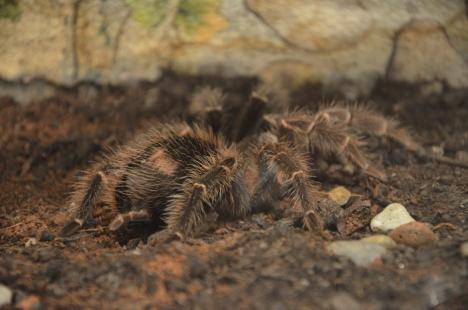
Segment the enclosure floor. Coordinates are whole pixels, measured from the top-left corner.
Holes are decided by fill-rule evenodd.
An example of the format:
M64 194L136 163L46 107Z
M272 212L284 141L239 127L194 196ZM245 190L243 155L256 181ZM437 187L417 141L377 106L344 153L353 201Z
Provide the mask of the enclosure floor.
M243 220L219 226L197 238L184 241L177 240L150 246L132 239L126 246L98 229L84 231L71 241L55 238L67 216L65 201L76 174L87 166L105 148L130 139L137 131L161 119L184 117L183 109L193 89L205 83L221 85L235 95L246 97L252 84L250 80L221 80L215 77L197 78L171 76L158 83L145 85L137 92L120 89L99 89L96 95L66 89L56 98L22 107L3 98L0 102L0 283L14 291L18 303L27 298L47 308L124 308L273 309L422 309L436 307L443 309L460 309L468 303L468 261L461 256L459 248L462 241L468 241L468 170L419 159L397 145L387 145L378 150L375 160L383 166L390 176L389 182L385 184L359 176L350 177L338 172L317 176L325 191L341 184L353 192L368 197L379 209L391 202L403 203L415 219L435 225L438 241L432 246L414 249L400 245L371 266L364 268L327 252L326 245L331 241L287 224L288 218L275 218L270 214L258 214ZM442 146L450 157L459 151L468 151L468 100L455 104L420 100L405 87L399 85L379 89L372 98L381 110L405 123L425 146ZM295 93L292 101L304 105L315 102L325 96L311 86ZM345 237L333 231L329 235L334 239L357 239L371 234L369 227ZM151 89L157 89L156 106L149 106L144 96Z

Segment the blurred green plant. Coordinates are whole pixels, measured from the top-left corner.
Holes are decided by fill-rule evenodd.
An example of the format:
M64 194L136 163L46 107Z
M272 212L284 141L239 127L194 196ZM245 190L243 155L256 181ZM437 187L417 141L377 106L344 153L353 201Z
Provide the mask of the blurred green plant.
M174 26L187 33L193 33L198 28L206 25L205 18L217 4L218 0L180 0L177 9L175 16ZM127 4L132 8L132 18L141 24L147 27L156 27L162 22L167 15L170 8L171 1L167 0L126 0Z
M19 8L17 0L0 0L0 20L1 18L5 19L9 19L13 21L18 21L20 18L22 13L20 8Z
M141 24L146 27L154 27L160 24L166 16L169 8L170 2L169 0L126 0L127 4L129 5L132 10L132 18Z
M191 33L199 27L206 25L205 17L209 12L215 1L209 0L181 0L178 10L178 12L175 23L178 27L183 29L186 33Z
M108 30L108 24L104 22L102 22L98 30L100 35L102 35L105 41L106 46L109 47L111 46L112 40L112 39Z

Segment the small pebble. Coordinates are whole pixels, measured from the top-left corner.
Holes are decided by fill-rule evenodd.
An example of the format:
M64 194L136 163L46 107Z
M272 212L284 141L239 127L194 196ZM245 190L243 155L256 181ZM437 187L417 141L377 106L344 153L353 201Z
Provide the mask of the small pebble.
M460 245L460 251L462 256L464 257L468 257L468 242L465 242Z
M387 249L389 249L393 248L397 245L395 241L389 237L385 235L379 235L374 235L361 239L363 242L367 242L380 245Z
M304 287L308 287L310 284L310 283L307 279L303 278L304 279L299 280L299 284Z
M433 244L436 240L435 234L432 231L427 224L415 221L400 226L393 230L389 235L392 239L398 243L404 244L413 247L418 247Z
M27 241L26 240L25 247L29 247L32 246L37 245L38 242L36 238L32 237L33 238L29 238Z
M344 292L338 292L331 296L330 302L332 306L332 309L337 310L357 310L365 308L364 305L360 304L353 296L348 293Z
M443 148L439 146L432 146L430 149L431 153L438 156L443 156L444 154L444 148Z
M411 222L415 221L411 216L403 205L398 203L392 203L386 207L383 211L378 214L372 219L370 224L372 231L377 232L387 232L396 228L401 225Z
M13 296L13 294L11 290L8 287L1 284L0 285L0 307L5 306L11 304Z
M45 242L54 240L55 236L50 233L46 230L45 230L43 231L42 231L40 236L39 241Z
M381 245L363 241L359 240L351 240L347 241L336 241L331 243L327 248L334 254L340 256L344 256L348 258L356 264L356 265L365 267L369 265L382 256L386 252L386 248Z
M131 250L130 254L136 256L141 256L142 252L140 248L134 248L136 249Z
M340 187L336 187L329 192L328 194L331 200L335 202L340 206L344 206L349 200L351 196L351 192L343 186L338 186Z
M16 308L24 310L30 310L39 309L41 308L41 304L39 299L38 296L34 295L30 295L24 298L16 304Z
M343 166L342 170L349 175L354 175L356 171L356 169L354 165L350 163L348 163Z

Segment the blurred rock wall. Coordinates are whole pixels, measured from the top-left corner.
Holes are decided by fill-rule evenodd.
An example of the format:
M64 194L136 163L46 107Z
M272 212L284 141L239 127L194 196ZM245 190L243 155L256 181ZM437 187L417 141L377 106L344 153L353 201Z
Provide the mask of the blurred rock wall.
M28 82L32 79L41 79L61 85L72 85L80 81L89 81L105 84L118 84L136 80L156 80L165 68L187 73L211 73L229 76L256 75L268 80L281 75L294 84L305 81L318 82L328 87L342 89L350 98L368 93L379 78L414 83L438 83L451 88L468 87L468 12L465 0L186 0L0 0L0 80Z

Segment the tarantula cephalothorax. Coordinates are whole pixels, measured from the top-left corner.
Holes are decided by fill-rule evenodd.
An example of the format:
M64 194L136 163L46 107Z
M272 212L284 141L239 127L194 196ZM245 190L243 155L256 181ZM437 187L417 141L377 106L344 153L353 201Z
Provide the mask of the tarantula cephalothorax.
M166 224L170 230L187 235L193 234L202 223L207 213L213 211L222 219L230 219L243 217L251 210L287 197L307 211L311 205L314 189L310 182L310 175L305 157L295 149L286 144L275 141L260 143L244 154L240 154L234 146L227 146L223 139L206 129L179 124L151 130L137 138L134 142L120 149L86 172L77 183L71 202L76 208L74 218L66 224L62 231L65 236L72 234L84 226L99 224L107 226L110 231L118 231L131 222L142 222L155 228Z

